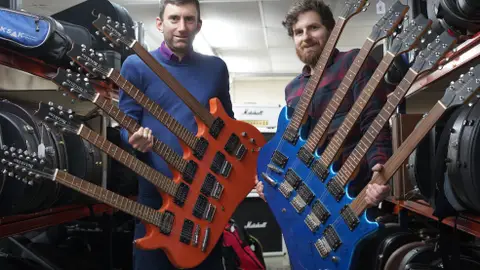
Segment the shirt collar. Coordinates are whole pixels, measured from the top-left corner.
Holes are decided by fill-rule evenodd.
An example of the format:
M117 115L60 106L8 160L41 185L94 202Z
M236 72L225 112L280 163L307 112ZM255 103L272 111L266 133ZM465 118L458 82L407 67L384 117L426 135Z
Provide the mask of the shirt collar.
M159 49L161 53L166 59L178 62L180 62L178 57L168 48L165 41L163 41ZM193 49L192 49L183 57L182 62L186 60L190 57L193 52Z
M339 52L339 50L335 48L332 53L332 55L327 63L326 68L333 64L334 60L338 54ZM312 71L309 65L304 65L303 69L302 70L302 75L306 77L309 76L311 76L311 71Z

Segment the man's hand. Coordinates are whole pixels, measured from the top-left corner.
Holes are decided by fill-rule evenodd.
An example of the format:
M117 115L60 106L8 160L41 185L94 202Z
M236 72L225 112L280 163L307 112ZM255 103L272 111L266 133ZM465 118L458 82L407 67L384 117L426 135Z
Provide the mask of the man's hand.
M257 176L255 176L256 180L255 178L255 184L256 184L255 188L257 192L257 193L261 199L262 198L265 202L265 198L263 192L263 183L258 180Z
M368 204L369 207L376 206L388 196L390 192L390 186L386 185L381 185L374 183L372 184L368 184L366 192L366 196L365 199ZM382 171L384 166L380 164L376 164L371 170L375 172L374 173L372 178L377 176L377 174L379 174L381 178L383 174Z
M153 145L153 139L152 132L149 128L145 128L141 127L141 128L131 135L129 139L129 142L132 146L135 149L142 152L149 152Z

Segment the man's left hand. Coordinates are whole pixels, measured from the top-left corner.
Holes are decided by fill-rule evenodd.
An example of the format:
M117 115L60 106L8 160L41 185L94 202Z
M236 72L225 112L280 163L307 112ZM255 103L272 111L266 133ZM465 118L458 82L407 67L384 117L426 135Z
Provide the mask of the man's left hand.
M366 192L366 196L365 199L369 206L369 207L378 205L381 201L382 201L389 195L390 191L390 186L386 185L380 185L378 184L374 183L372 184L368 184ZM376 164L372 169L374 172L372 179L374 177L378 174L382 174L383 167L384 166L380 164Z

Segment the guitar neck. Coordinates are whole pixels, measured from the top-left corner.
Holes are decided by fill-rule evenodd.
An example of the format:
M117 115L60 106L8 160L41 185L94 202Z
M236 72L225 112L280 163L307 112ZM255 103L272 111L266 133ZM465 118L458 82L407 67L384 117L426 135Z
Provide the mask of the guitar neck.
M109 76L110 79L117 85L126 93L130 96L140 105L156 118L166 127L192 149L195 149L198 140L193 133L192 133L166 112L157 104L127 80L123 77L120 74L117 70L113 70Z
M309 136L305 144L305 148L311 153L313 153L325 134L325 133L340 105L344 99L348 91L352 85L359 71L363 65L365 60L373 48L375 43L372 39L367 39L359 52L355 58L351 66L341 82L339 87L330 101L316 125L314 129Z
M152 224L158 225L158 221L163 218L163 213L158 212L151 208L141 204L96 185L63 171L55 169L54 180L81 193L129 214Z
M82 124L77 132L79 136L90 142L110 156L150 182L168 194L175 197L179 188L178 184L173 181L146 164L139 160L135 157L112 143Z
M109 100L98 94L97 95L93 102L95 104L108 114L111 117L132 134L136 132L140 127L140 126L135 120L128 116L115 106ZM173 166L176 170L182 173L186 170L187 162L167 145L161 141L154 137L154 141L152 149L159 155L169 164Z
M386 184L417 146L418 144L433 127L447 109L447 107L439 100L432 109L428 112L427 116L420 121L418 125L384 165L384 168L381 174L377 174L369 183L376 183L381 185ZM367 207L367 203L365 200L366 192L366 188L365 187L350 205L358 217Z
M301 96L299 101L295 108L295 110L290 122L289 123L285 132L285 135L292 138L295 137L306 114L311 101L314 94L321 78L322 77L329 60L331 57L340 35L345 25L345 19L339 18L334 28L331 33L329 38L315 67L311 72L312 75L308 81L304 91Z
M388 70L395 57L396 56L388 52L383 58L381 62L366 86L362 91L360 95L356 100L349 112L324 151L320 160L320 163L327 168L332 163L339 152L345 140L374 92L380 83L383 77Z
M387 124L389 119L402 99L417 77L418 73L411 69L410 69L396 88L388 98L382 109L376 117L365 134L340 169L335 178L344 186L348 183L350 178L364 156L378 136L383 127Z
M205 107L185 88L156 60L154 58L148 51L143 48L139 42L136 42L132 48L135 53L147 64L158 77L164 81L185 104L204 122L206 126L210 128L213 124L215 119Z

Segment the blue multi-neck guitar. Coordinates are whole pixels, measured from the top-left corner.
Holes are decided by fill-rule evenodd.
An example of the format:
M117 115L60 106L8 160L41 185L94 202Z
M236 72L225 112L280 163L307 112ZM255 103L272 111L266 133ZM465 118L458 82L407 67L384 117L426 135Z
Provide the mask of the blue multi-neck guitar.
M315 89L324 65L339 33L335 30L331 33L338 35L330 38L328 42L316 67L314 75L309 82L293 116L289 115L289 109L285 108L280 115L278 130L285 130L285 133L278 132L276 136L262 149L258 163L258 174L265 184L265 196L282 229L289 253L293 268L315 269L320 260L312 260L318 253L314 243L322 236L317 233L321 222L328 218L329 213L320 200L316 200L311 204L314 198L324 193L325 189L321 181L312 178L308 167L294 157L303 152L308 144L305 139L304 132L300 127L300 123ZM354 61L357 64L352 66L333 99L338 106L368 53L377 41L390 34L400 22L408 7L404 6L397 2L375 26L371 35ZM417 19L418 25L409 27L398 39L404 38L402 45L397 46L396 51L390 52L393 56L404 51L404 46L412 47L425 28ZM329 119L319 121L315 130L323 123L324 131L337 109L325 110L324 117ZM309 140L321 140L313 132ZM389 65L388 61L382 65L385 73ZM314 159L318 163L319 157L311 157L310 165ZM310 156L315 155L313 146ZM371 86L371 92L376 88Z

